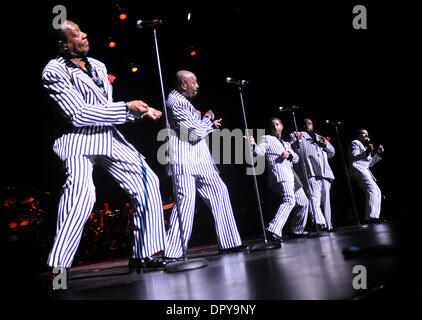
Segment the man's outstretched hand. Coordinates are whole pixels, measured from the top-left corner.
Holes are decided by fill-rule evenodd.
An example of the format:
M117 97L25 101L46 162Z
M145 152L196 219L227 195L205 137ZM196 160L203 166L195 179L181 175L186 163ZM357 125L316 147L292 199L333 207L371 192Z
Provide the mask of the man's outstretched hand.
M162 116L162 112L151 107L149 107L147 112L143 114L145 115L144 116L148 117L153 120L157 120Z
M127 102L126 105L129 110L129 111L134 117L138 119L144 116L148 117L154 120L158 120L162 115L162 112L153 108L148 106L148 104L147 104L141 100L132 100L134 101Z
M221 127L221 123L222 119L221 117L220 119L214 120L213 125L214 123L215 128L219 128Z

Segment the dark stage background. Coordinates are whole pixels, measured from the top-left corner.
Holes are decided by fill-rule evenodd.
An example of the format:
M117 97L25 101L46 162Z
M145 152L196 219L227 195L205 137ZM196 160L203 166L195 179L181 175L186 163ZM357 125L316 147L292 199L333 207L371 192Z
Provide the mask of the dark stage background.
M284 134L294 130L290 113L277 113L277 106L300 105L297 115L298 124L305 117L313 118L316 132L329 137L338 152L331 163L336 179L332 186L332 202L333 222L336 226L354 223L350 201L338 146L339 141L345 150L356 127L366 128L375 144L385 146L384 160L373 168L384 195L383 214L390 219L407 213L407 182L411 169L402 160L397 167L397 157L405 157L406 148L401 145L409 118L403 115L394 77L396 62L393 40L397 35L388 22L390 7L367 2L320 1L311 3L299 1L186 1L182 3L163 1L118 1L120 7L125 9L129 19L119 22L115 2L97 1L71 1L7 4L4 8L6 41L2 47L11 58L2 62L4 89L2 139L3 161L1 183L4 194L7 186L15 186L15 193L35 194L43 200L48 213L49 229L53 234L56 215L55 208L65 176L52 150L53 113L44 96L41 85L41 70L55 54L48 36L48 28L55 16L51 9L57 4L66 5L68 19L75 21L88 36L90 43L89 55L105 62L109 72L117 77L114 83L115 100L140 99L161 110L162 104L152 30L136 30L136 19L161 19L165 22L158 30L158 36L166 95L172 88L172 78L178 69L192 70L198 77L200 88L193 104L202 112L213 109L217 117L223 117L223 128L244 130L238 90L224 82L227 76L251 81L244 91L249 128L265 128L265 122L272 116L279 116L285 124ZM246 165L219 165L222 178L227 184L241 235L247 237L261 234L252 177L245 175ZM155 155L161 143L156 141L157 132L164 127L164 120L156 122L146 121L123 125L118 128L148 160L149 164L160 177L163 201L171 197L171 182ZM129 199L100 167L93 172L97 191L97 206L108 200L115 209L120 207ZM215 243L214 220L199 200L192 244ZM356 30L352 28L353 5L364 4L368 11L368 30ZM258 178L266 216L271 215L271 195L267 192L265 175ZM340 128L341 140L337 139L334 129L323 125L326 119L344 122ZM363 209L363 195L356 189L359 209ZM132 62L140 66L138 73L131 73L129 67ZM108 48L109 36L118 43L115 48ZM198 52L194 57L190 55L192 48ZM191 21L186 20L190 11Z

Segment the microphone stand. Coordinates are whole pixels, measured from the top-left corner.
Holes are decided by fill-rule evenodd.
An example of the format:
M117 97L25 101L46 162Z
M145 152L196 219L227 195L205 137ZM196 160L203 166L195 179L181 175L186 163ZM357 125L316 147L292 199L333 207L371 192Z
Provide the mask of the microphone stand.
M266 235L264 222L259 193L255 168L252 162L252 167L255 192L260 216L260 220L264 237L264 243L258 244L251 247L250 251L256 251L263 250L276 249L281 247L281 243L277 241L278 242L268 242ZM242 110L244 123L246 132L246 136L249 137L249 131L247 123L245 110L243 97L242 90L242 83L237 83L239 91ZM249 150L249 154L252 161L253 158L253 153L251 147L249 143L247 143Z
M341 142L337 123L332 124L334 125L337 137L340 153L345 173L348 187L352 203L353 210L358 226L361 226L359 217L357 209L353 191L351 183L350 175L345 162L344 154Z
M183 251L183 260L170 263L165 267L165 272L175 272L196 269L208 266L207 260L200 258L192 259L188 260L187 258L185 242L183 225L181 216L179 200L176 193L175 197L175 201L177 210L177 216L179 225L180 239ZM178 188L173 168L172 166L173 162L171 146L170 139L170 133L171 135L170 127L166 105L166 100L164 92L164 88L162 75L160 59L156 29L154 24L153 30L156 53L157 62L160 81L164 113L165 117L167 133L167 139L170 162L169 164L172 181L173 188L177 194Z

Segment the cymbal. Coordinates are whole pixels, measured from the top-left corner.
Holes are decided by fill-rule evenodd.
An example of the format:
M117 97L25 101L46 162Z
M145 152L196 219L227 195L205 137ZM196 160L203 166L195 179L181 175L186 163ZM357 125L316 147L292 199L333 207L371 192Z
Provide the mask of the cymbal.
M20 201L20 204L30 203L34 201L36 199L32 197L27 197L27 198Z

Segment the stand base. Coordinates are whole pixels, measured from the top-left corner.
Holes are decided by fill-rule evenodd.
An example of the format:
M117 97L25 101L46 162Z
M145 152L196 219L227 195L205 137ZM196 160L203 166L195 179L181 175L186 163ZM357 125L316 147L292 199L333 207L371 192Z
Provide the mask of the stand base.
M281 248L281 243L279 242L273 241L275 242L266 242L257 244L252 246L250 249L251 252L256 251L265 250L269 250Z
M164 270L169 273L176 272L184 271L202 268L208 266L208 261L202 258L198 258L196 259L192 259L188 260L178 261L170 263L166 266Z

